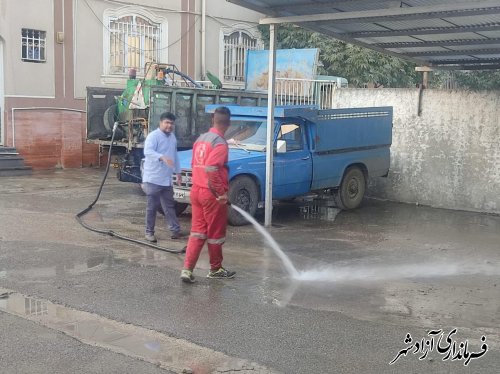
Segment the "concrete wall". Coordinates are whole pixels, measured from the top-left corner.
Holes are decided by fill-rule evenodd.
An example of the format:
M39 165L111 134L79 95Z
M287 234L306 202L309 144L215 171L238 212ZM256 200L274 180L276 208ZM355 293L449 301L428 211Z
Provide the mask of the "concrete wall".
M163 49L162 62L174 64L182 71L199 80L202 78L201 63L201 0L148 0L140 3L134 0L123 0L119 2L108 2L101 0L75 0L75 98L85 98L85 87L92 86L125 87L127 75L121 76L106 74L105 60L103 55L104 45L104 15L108 12L119 11L135 13L142 8L148 18L156 17L155 22L165 23L167 31L164 39L168 48ZM222 71L221 63L222 49L222 30L244 30L253 36L260 37L257 28L258 21L262 15L222 0L206 0L206 69L216 75L220 75Z
M75 98L85 98L86 86L95 86L125 87L127 75L119 76L108 74L104 56L104 34L105 12L117 12L143 14L156 22L164 23L166 27L166 32L163 36L162 62L167 62L175 64L180 68L181 64L181 42L173 44L176 40L180 40L182 35L181 20L181 1L168 1L168 7L165 2L149 0L138 6L136 1L124 1L119 3L107 2L100 0L87 0L87 2L77 0L75 6Z
M202 0L86 0L0 0L0 39L2 43L5 84L0 87L0 111L2 131L0 142L8 146L16 146L18 151L26 160L27 164L36 168L71 167L94 165L98 162L98 147L85 143L85 92L87 86L96 86L124 88L128 74L118 75L109 74L104 56L104 44L109 40L104 24L107 24L105 16L120 16L133 13L141 15L163 25L164 39L162 62L175 64L182 71L197 79L201 79L201 10ZM260 15L222 0L207 0L207 68L217 75L219 71L219 61L221 28L239 23L246 27L255 27ZM39 63L23 62L21 58L21 28L31 28L46 31L46 62ZM55 43L56 32L63 32L64 38L63 43Z
M3 145L5 142L5 137L4 108L5 104L4 93L4 74L3 76L4 68L4 41L0 36L0 145Z
M436 90L424 90L422 97L422 113L418 115L419 92L415 89L343 89L336 92L336 107L394 106L394 120L391 170L388 178L379 178L371 182L370 193L379 197L402 202L416 203L438 207L494 213L500 213L500 91L479 92Z
M5 81L5 94L12 97L27 96L55 97L54 46L54 5L53 0L24 0L21 7L17 1L0 0L0 35L5 41L4 47L5 63L4 71ZM39 63L21 61L21 28L26 28L46 31L46 61Z
M10 0L0 0L0 37L4 42L5 97L3 115L4 145L15 146L28 165L41 169L60 167L78 167L98 164L98 147L85 143L85 101L74 99L73 5L76 0L27 0L22 2ZM21 61L21 28L31 28L46 31L46 62L34 63ZM65 42L57 44L55 40L55 32L63 32Z
M223 77L223 52L223 33L230 33L233 31L243 31L253 37L260 39L261 37L257 27L259 19L264 16L260 14L225 1L215 0L207 0L207 28L206 26L207 51L206 62L207 70L219 77L226 88L243 88L245 83L224 82Z

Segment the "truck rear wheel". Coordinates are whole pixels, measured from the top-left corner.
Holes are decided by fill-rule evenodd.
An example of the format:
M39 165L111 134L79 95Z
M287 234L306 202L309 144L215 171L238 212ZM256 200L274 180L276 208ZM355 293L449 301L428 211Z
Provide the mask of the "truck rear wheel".
M359 207L364 197L366 186L365 176L362 170L356 166L354 166L347 169L345 173L338 191L336 191L334 195L336 204L340 209L349 210Z
M247 176L240 176L231 181L228 196L230 202L246 211L252 216L254 216L257 210L259 194L258 188L253 179ZM231 226L238 226L248 224L248 221L240 214L230 207L228 214L228 221Z

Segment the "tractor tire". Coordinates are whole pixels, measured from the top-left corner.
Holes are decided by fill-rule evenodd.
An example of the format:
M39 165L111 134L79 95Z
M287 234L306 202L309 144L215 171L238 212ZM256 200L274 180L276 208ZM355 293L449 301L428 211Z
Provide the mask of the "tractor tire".
M113 129L115 121L118 121L117 110L117 106L118 105L114 104L109 107L108 107L104 113L103 118L103 122L104 126L109 133L110 137L112 134ZM117 127L115 135L115 140L120 140L126 137L125 133L121 127Z

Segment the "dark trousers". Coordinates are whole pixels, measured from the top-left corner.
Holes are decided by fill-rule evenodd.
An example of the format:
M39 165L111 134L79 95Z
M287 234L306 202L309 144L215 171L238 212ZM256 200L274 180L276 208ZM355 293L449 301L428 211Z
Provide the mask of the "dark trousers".
M166 224L172 233L176 233L180 231L180 227L175 210L175 201L173 197L173 190L172 186L162 186L145 182L143 185L143 189L147 196L146 221L146 228L145 230L146 234L154 234L155 230L156 215L159 208L161 206L165 215Z

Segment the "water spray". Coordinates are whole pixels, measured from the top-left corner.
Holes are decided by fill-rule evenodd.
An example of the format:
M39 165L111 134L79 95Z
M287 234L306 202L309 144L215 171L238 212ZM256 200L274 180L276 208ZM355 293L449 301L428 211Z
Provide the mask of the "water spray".
M299 273L291 261L281 249L279 245L264 227L261 226L251 215L241 208L236 205L228 203L229 205L249 221L256 229L266 240L271 247L282 261L287 271L291 277L295 279L299 277Z
M349 264L335 265L314 269L298 271L285 253L283 252L278 244L265 228L258 223L252 216L241 208L228 202L229 205L247 219L264 238L282 261L290 277L295 280L303 282L330 282L383 281L410 278L428 278L459 275L471 275L475 274L500 275L500 268L489 262L470 262L434 261L427 263L380 265L355 265Z

